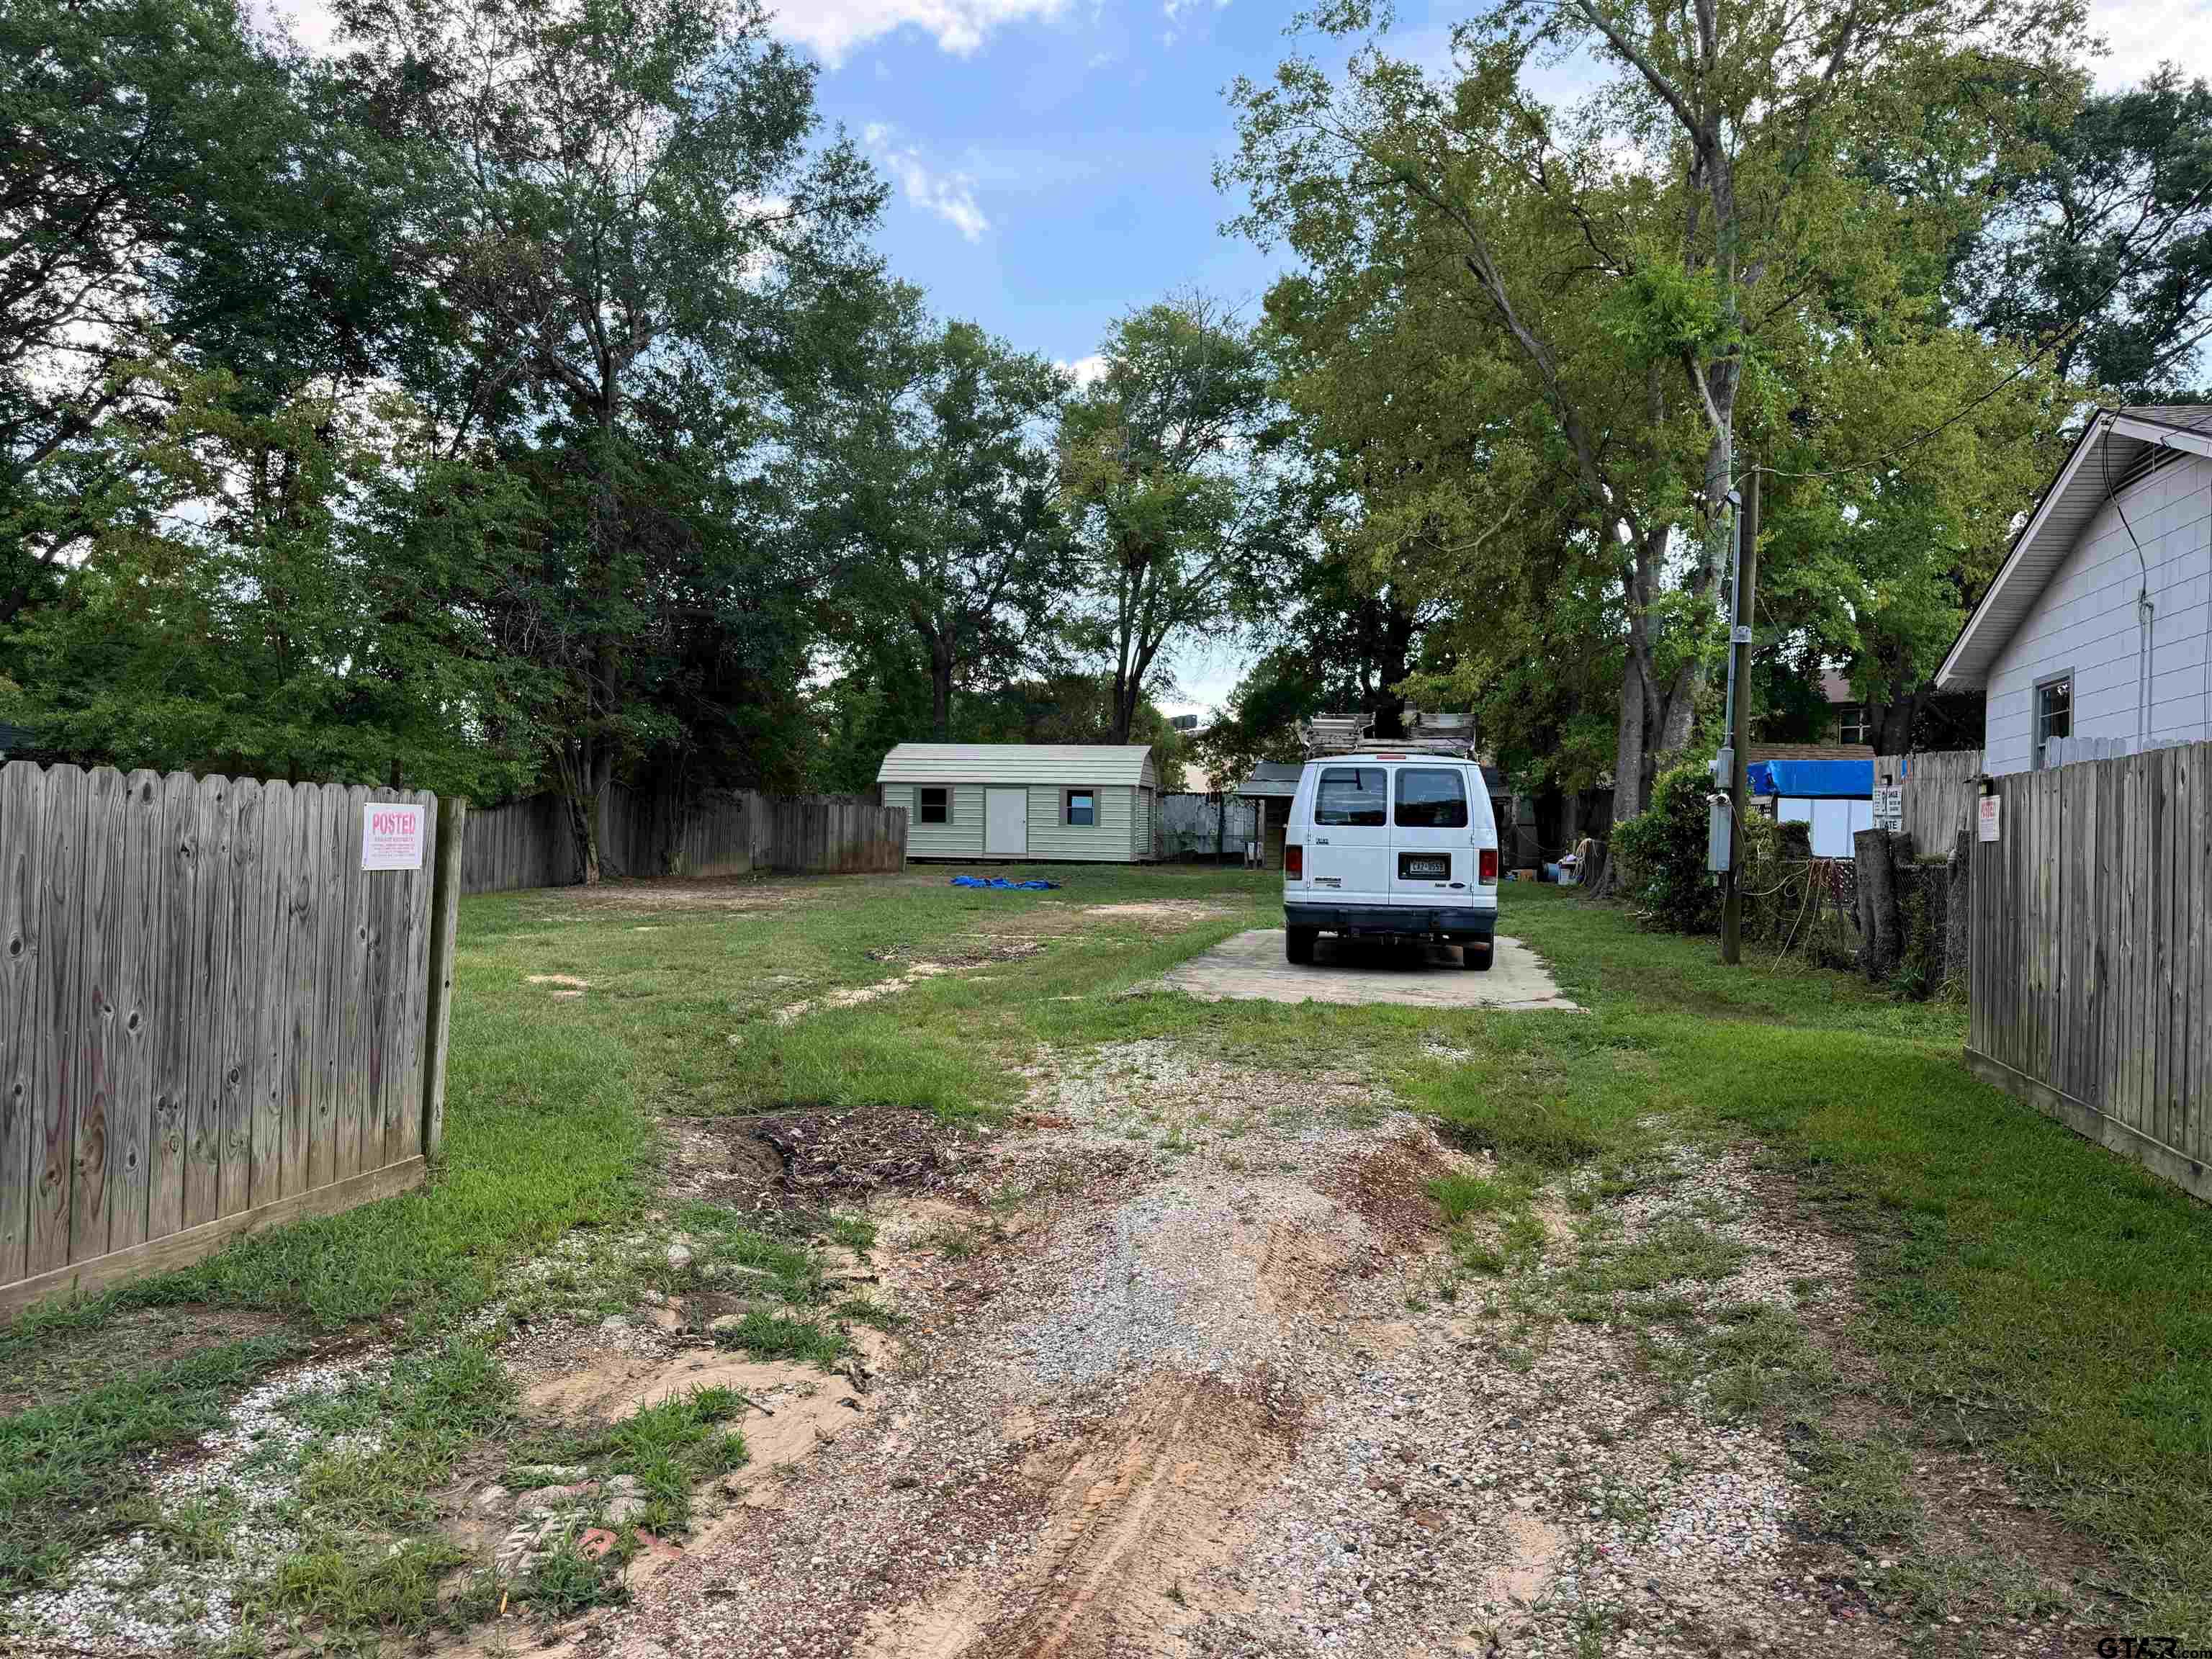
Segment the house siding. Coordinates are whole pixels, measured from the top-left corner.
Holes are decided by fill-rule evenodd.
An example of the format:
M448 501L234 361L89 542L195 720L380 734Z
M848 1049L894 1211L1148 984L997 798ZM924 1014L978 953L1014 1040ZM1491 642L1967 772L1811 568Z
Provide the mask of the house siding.
M950 823L927 825L920 820L918 798L920 785L885 784L881 787L884 806L904 807L908 811L907 854L911 858L973 858L981 856L985 805L982 785L950 785Z
M2037 683L2064 672L2073 674L2073 737L2131 739L2136 736L2142 631L2135 611L2137 592L2147 583L2156 610L2151 644L2150 704L2142 731L2150 742L2212 736L2206 725L2208 603L2212 603L2212 459L2186 454L2130 485L2103 506L1994 663L1987 684L1984 767L1991 774L2017 773L2033 767L2033 691Z

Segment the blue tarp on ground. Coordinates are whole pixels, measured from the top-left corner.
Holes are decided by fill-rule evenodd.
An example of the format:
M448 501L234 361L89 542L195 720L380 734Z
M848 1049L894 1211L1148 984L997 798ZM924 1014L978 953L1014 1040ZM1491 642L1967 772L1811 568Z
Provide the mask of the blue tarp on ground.
M951 884L957 886L1005 890L1048 890L1058 889L1061 884L1040 878L1016 881L1003 878L983 878L961 875L951 878Z
M1875 783L1874 762L1870 759L1777 759L1750 763L1747 768L1747 788L1752 795L1824 799L1871 799Z

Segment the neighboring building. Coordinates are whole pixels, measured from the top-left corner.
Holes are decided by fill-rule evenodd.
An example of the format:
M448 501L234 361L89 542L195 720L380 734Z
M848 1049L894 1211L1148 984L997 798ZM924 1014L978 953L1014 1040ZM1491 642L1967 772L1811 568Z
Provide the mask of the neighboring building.
M1825 744L1847 746L1870 745L1875 739L1869 706L1856 697L1849 678L1829 669L1820 675L1820 688L1828 710L1822 739Z
M1814 857L1851 858L1855 833L1873 827L1872 802L1875 767L1875 751L1866 745L1753 744L1747 753L1747 789L1753 799L1768 804L1779 822L1808 823Z
M1259 763L1250 776L1236 789L1240 798L1255 803L1257 817L1255 832L1262 849L1261 864L1267 869L1280 870L1290 806L1304 768L1303 763Z
M2212 737L2212 406L2150 405L2100 411L2045 491L1941 667L1936 684L1941 690L1986 690L1984 769L1993 775L2033 769L2087 753L2120 754Z
M909 814L906 854L912 859L999 860L1144 862L1155 858L1158 775L1148 745L1063 745L966 744L901 744L887 754L876 780L883 805L905 807Z

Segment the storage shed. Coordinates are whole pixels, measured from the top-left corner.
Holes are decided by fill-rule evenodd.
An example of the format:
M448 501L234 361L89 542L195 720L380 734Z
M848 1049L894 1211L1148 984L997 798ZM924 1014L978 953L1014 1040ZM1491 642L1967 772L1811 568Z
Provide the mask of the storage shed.
M1031 861L1150 862L1155 859L1158 773L1148 745L1093 745L901 744L886 755L877 778L883 805L908 809L907 854L909 859L1012 860Z

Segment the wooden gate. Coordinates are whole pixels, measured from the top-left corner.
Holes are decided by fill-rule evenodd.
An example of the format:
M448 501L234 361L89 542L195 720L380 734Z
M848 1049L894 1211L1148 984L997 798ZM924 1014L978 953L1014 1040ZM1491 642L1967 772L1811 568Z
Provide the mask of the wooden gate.
M454 892L432 890L453 834L441 839L435 797L373 789L13 763L0 771L0 1310L191 1261L249 1227L342 1209L420 1183L441 1128ZM363 814L377 801L420 806L424 817L420 868L364 870Z

